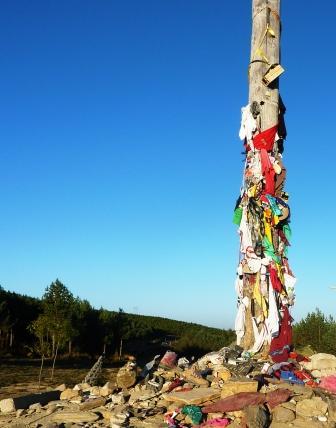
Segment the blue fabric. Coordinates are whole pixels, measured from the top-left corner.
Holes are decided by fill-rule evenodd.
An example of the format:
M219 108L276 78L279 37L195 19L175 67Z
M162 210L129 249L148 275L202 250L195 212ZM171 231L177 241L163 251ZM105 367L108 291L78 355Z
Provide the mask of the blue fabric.
M281 209L279 208L277 204L277 200L276 198L272 196L267 194L266 197L268 200L272 211L274 215L280 216L282 213Z

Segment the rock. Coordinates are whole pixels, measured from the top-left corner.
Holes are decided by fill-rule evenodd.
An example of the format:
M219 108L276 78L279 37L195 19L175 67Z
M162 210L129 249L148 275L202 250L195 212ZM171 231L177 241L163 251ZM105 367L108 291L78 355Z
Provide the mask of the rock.
M290 422L294 420L296 416L294 411L282 406L277 406L277 407L273 409L272 416L272 421L275 422L283 423Z
M46 415L49 415L53 413L57 410L57 406L54 404L50 405L49 407L49 404L46 410Z
M224 381L228 381L231 377L232 376L230 370L226 368L221 366L222 367L214 367L213 372L216 377Z
M106 402L106 399L102 397L97 397L99 398L95 398L89 399L86 401L80 404L79 407L80 410L89 410L94 409L101 406L104 406Z
M16 416L17 418L22 416L26 414L27 413L26 409L18 409L16 412Z
M152 417L146 417L145 419L141 420L140 420L136 418L130 418L129 421L129 426L133 428L165 428L168 426L167 425L164 421L162 416L160 415L156 415Z
M311 371L314 377L321 377L329 375L336 374L336 356L331 354L319 353L318 354L312 355L309 362L302 362L301 365L306 369Z
M295 404L291 402L286 402L281 404L281 407L291 410L295 413L296 409L296 404Z
M157 395L150 391L135 391L133 392L132 392L130 397L129 400L129 404L132 405L140 401L147 401L151 399Z
M287 424L289 423L277 422L273 421L270 426L270 428L287 428L292 425ZM308 428L307 426L306 428Z
M58 400L60 397L60 391L50 391L42 393L32 394L19 397L12 398L8 398L0 401L0 411L4 413L9 413L14 412L18 409L26 409L32 404L37 403L41 403L41 405L45 405L49 402L53 400Z
M327 420L328 420L326 416L318 416L318 420L321 422L327 422Z
M98 420L100 416L92 412L82 411L61 411L54 413L52 416L51 414L52 422L61 423L92 423Z
M110 421L111 416L114 414L112 410L105 407L102 407L95 409L94 413L99 414L103 417L104 421Z
M246 427L246 423L244 426L242 423L241 419L236 419L231 423L230 423L229 427L232 428L239 428ZM288 428L287 426L286 428Z
M116 427L125 426L125 425L129 418L129 414L127 413L119 413L119 414L111 416L110 421L111 427Z
M313 377L317 378L321 378L329 376L335 376L336 374L336 368L326 368L328 369L316 370L312 370L311 373Z
M332 368L336 368L336 356L331 354L321 353L317 353L319 354L312 355L309 362L302 362L301 365L308 370L318 370Z
M107 382L100 390L100 394L102 397L106 397L112 394L116 391L117 387L115 383L109 382Z
M60 399L63 400L70 400L76 398L80 396L80 390L78 389L72 389L68 388L61 392Z
M62 392L63 391L67 388L65 384L60 384L62 385L57 386L55 389Z
M284 382L281 382L275 385L277 389L283 389L281 388L287 389L293 392L295 396L294 398L296 402L306 399L310 399L314 394L312 388L304 387L306 386L292 384Z
M328 407L328 411L329 419L332 421L336 422L336 400L328 398L327 401Z
M238 411L226 412L225 411L225 415L231 418L243 418L245 417L245 413L241 410L236 410Z
M174 392L163 394L163 398L167 401L171 402L178 402L183 403L187 405L192 404L198 405L206 402L207 401L218 399L220 396L220 390L212 388L196 388L190 391L180 392Z
M87 383L83 382L85 383L76 384L73 389L76 390L85 391L90 390L91 386Z
M13 398L7 398L9 399L4 399L0 401L0 411L3 413L9 413L14 412L16 411L16 407Z
M269 427L270 419L269 413L268 413L264 407L260 406L248 406L245 411L247 426L250 428L265 428Z
M222 398L229 397L227 396L233 395L240 392L257 392L258 386L258 382L253 380L249 380L246 378L241 379L237 378L239 379L234 379L230 380L227 382L225 382L222 388L221 397Z
M125 395L124 392L121 392L117 394L113 394L111 397L112 403L117 405L124 404L128 398L129 397Z
M216 412L218 413L210 413L207 415L207 419L208 421L214 419L220 418L224 418L224 413ZM227 415L228 417L228 414Z
M116 381L119 388L127 389L130 388L136 384L137 378L136 364L132 362L128 362L127 364L118 371Z
M91 388L90 386L89 392L90 390L90 395L93 396L97 397L100 396L101 387L97 386L92 386Z
M303 419L297 418L292 422L287 425L287 426L297 428L326 428L326 425L321 422L317 420L310 419Z
M181 375L181 370L180 370L177 368L173 369L175 370L169 370L165 371L159 370L153 373L155 375L161 376L168 381L172 381L173 380ZM184 376L184 371L183 374Z
M303 417L316 417L325 415L328 409L328 404L323 401L320 397L314 397L311 399L306 399L301 401L297 403L296 407L296 411L297 415L299 415Z
M194 384L195 385L201 386L205 386L205 387L209 386L209 381L200 376L198 376L196 372L191 369L184 371L183 376L186 380Z
M35 403L29 406L29 410L33 410L38 413L41 412L42 408L41 404L39 403Z

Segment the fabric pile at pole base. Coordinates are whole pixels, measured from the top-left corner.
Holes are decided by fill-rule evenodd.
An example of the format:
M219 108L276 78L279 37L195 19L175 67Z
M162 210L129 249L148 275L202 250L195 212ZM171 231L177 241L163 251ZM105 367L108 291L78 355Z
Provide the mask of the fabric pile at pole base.
M242 188L235 207L233 221L237 225L240 238L239 259L235 286L238 297L238 307L235 325L237 343L253 355L267 348L274 362L287 361L290 350L292 337L290 308L294 304L296 279L289 265L288 258L288 249L291 237L290 218L290 208L288 204L288 195L284 190L286 171L282 158L283 148L283 141L286 135L282 115L279 115L279 123L261 132L258 126L258 110L255 102L242 108L242 120L239 135L244 144L246 156Z

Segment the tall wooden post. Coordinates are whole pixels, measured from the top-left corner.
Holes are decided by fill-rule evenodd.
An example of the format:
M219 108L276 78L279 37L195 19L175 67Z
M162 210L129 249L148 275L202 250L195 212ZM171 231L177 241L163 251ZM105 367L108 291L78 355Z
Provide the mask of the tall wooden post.
M286 360L291 344L291 320L289 309L294 303L294 287L296 280L289 267L287 255L290 236L290 212L288 204L288 196L284 189L286 170L282 160L283 142L286 137L283 115L285 109L279 95L279 77L284 71L280 64L280 0L252 0L252 30L251 53L249 68L249 104L242 109L242 122L239 136L244 142L246 156L242 188L235 209L234 222L239 226L240 244L240 254L235 287L238 295L238 310L235 325L237 336L237 343L252 354L267 353L277 362Z
M268 68L272 64L278 64L280 59L280 0L253 0L252 15L251 61L249 68L249 101L250 105L254 101L261 103L260 120L260 127L262 131L278 124L279 104L279 98L278 81L277 79L271 87L266 87L262 82L263 77Z

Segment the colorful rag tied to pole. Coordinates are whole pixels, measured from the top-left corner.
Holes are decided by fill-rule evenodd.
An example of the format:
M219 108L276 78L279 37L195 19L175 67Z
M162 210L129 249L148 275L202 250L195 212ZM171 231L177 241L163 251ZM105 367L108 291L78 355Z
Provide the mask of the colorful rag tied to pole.
M279 143L278 124L260 132L252 105L242 108L242 121L240 131L240 137L246 149L242 188L235 208L233 222L237 225L240 238L240 251L238 264L236 285L238 308L235 324L238 344L251 353L257 353L265 347L270 349L269 354L275 362L287 361L292 341L290 308L295 303L295 278L290 268L287 256L291 238L290 219L290 212L288 204L288 195L283 191L286 172L280 149L284 145ZM248 318L251 317L249 334L245 335Z

